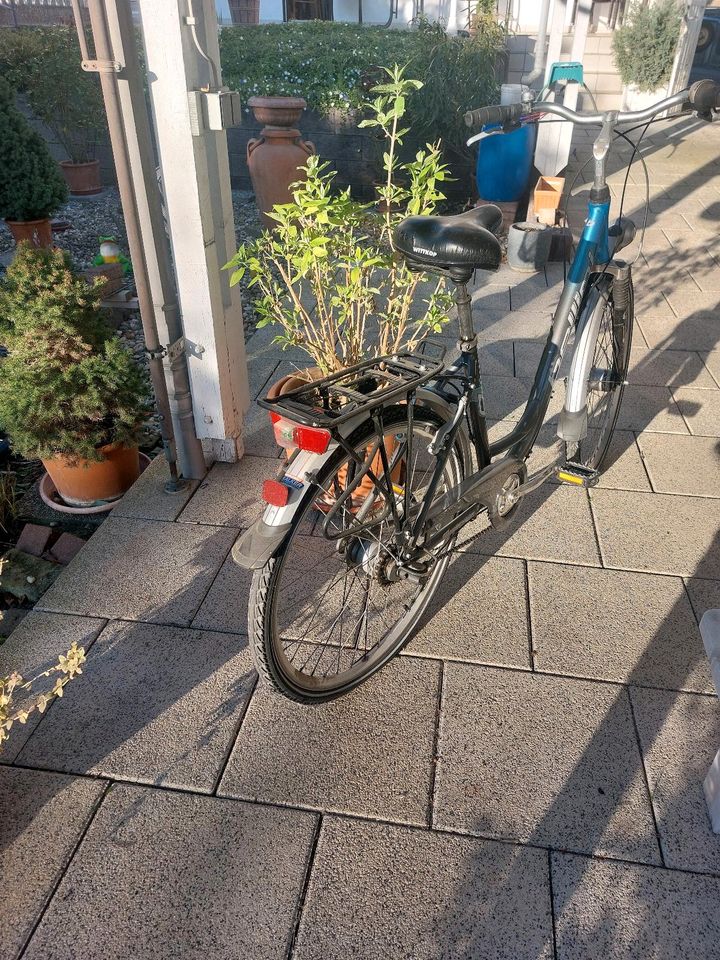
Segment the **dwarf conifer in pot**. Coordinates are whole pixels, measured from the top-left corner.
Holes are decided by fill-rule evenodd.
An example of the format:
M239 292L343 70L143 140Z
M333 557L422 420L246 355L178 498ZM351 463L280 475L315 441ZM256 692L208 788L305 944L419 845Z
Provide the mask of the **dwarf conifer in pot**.
M35 249L23 243L0 286L0 341L6 345L9 354L0 362L0 421L20 456L42 460L61 496L69 503L82 506L119 497L137 477L139 470L137 435L148 414L148 384L144 374L99 313L97 292L73 272L67 254L58 250Z
M16 240L28 239L37 246L50 244L51 237L49 217L67 200L67 188L56 163L51 156L43 139L31 127L14 104L14 95L7 83L0 79L0 191L0 217L6 221Z

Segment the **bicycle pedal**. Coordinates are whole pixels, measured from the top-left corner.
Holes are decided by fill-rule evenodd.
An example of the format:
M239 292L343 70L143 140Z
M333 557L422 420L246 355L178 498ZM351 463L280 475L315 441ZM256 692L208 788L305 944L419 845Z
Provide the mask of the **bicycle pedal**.
M555 475L558 480L563 483L575 486L592 487L596 485L599 479L600 475L598 471L576 463L569 462L561 466L556 468Z

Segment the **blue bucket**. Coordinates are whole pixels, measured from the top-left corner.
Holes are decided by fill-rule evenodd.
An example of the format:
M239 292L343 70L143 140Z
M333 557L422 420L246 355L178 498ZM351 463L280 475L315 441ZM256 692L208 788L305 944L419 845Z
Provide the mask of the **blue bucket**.
M485 200L493 202L512 202L520 199L528 186L534 153L536 134L536 124L528 124L510 132L484 137L479 142L476 170L476 179L479 196ZM497 125L483 127L484 132L497 129Z

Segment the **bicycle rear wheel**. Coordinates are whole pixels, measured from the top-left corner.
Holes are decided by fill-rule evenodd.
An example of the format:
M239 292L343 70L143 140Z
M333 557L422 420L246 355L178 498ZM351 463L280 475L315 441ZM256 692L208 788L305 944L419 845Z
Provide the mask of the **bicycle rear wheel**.
M307 703L327 701L350 691L378 670L403 647L427 607L442 578L455 538L451 536L425 557L413 558L409 574L396 563L400 547L390 501L402 512L407 486L411 505L421 503L438 460L427 448L445 421L432 410L415 405L410 429L407 406L397 405L383 411L382 441L386 452L391 483L386 482L379 445L382 440L371 420L359 427L348 442L357 457L340 448L323 469L296 514L283 547L252 579L249 613L249 633L257 666L273 687L291 699ZM436 493L438 497L463 479L465 468L464 448L457 440L447 460ZM380 482L375 486L362 472L369 466Z
M587 436L580 441L566 444L566 459L594 470L600 470L606 458L618 418L629 364L634 317L632 279L628 277L621 281L605 273L584 295L579 315L581 319L585 311L597 309L602 311L587 387ZM615 284L621 282L627 285L622 292L623 310L615 306ZM589 295L598 293L599 298L596 304L592 302Z

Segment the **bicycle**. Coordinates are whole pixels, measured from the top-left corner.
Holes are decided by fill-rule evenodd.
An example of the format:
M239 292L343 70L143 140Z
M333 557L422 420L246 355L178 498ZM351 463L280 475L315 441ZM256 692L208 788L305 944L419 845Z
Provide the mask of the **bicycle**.
M488 438L476 336L467 285L476 270L496 271L501 261L499 208L487 204L454 216L413 216L403 220L394 232L394 247L413 269L444 275L455 284L460 354L446 365L442 346L370 360L261 403L292 437L296 450L278 477L264 482L265 514L234 544L234 561L253 572L249 609L249 635L258 668L276 690L301 703L325 702L348 692L375 673L403 648L426 610L458 545L459 532L483 513L495 529L511 524L525 495L551 478L585 488L597 483L616 424L628 370L633 324L632 265L615 256L635 238L635 224L621 216L610 226L606 162L617 126L649 123L659 113L684 104L706 120L720 107L720 88L710 80L701 82L642 111L583 114L545 101L482 108L465 115L469 126L503 125L504 130L552 113L566 121L602 127L593 147L594 175L587 216L521 419L507 435L491 443ZM563 358L572 343L565 402L556 431L565 444L565 458L528 477L526 463L540 431Z

